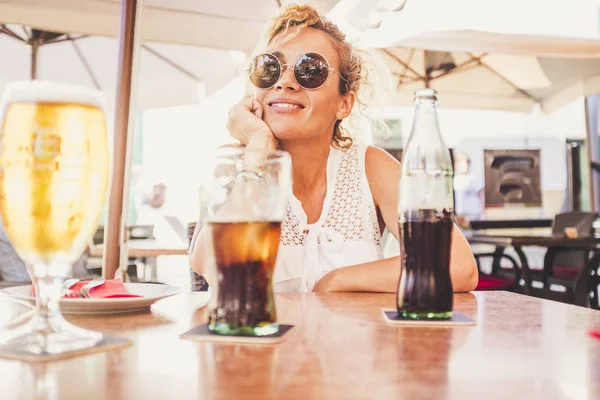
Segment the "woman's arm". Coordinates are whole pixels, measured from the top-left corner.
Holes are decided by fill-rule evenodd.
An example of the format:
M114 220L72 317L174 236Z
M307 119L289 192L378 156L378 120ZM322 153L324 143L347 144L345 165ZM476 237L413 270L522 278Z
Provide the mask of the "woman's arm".
M396 292L400 274L400 257L394 257L376 261L337 269L325 275L315 286L315 291L357 291L380 292ZM368 147L366 154L366 172L372 194L376 205L381 211L386 227L398 240L399 232L397 210L400 169L400 163L383 150L375 147ZM472 290L476 287L478 280L478 274L474 257L469 244L459 228L455 224L452 234L450 273L454 291L463 292Z
M213 282L213 277L209 268L206 267L206 256L207 258L206 249L207 229L203 229L203 224L201 219L197 224L193 235L189 251L189 260L190 266L195 272L203 277L209 285Z
M251 96L247 95L238 104L231 109L228 117L227 126L231 136L239 141L239 144L226 145L222 147L245 147L250 149L269 150L273 150L277 148L278 143L267 124L262 119L263 110L262 104ZM189 262L192 269L197 273L205 278L209 284L212 280L210 273L205 266L207 254L206 251L206 229L202 229L202 221L199 221L197 225L191 242ZM236 203L236 195L235 192L230 195L230 202L235 205ZM240 196L248 194L242 190ZM243 200L236 204L246 204Z
M400 257L393 257L367 263L350 266L334 270L325 275L315 286L314 291L351 291L374 292L386 292L395 293L398 287L400 272ZM463 268L474 262L469 245L459 228L454 225L451 252L451 278L454 292L465 292L473 290L477 284L477 269ZM467 248L464 248L465 243Z

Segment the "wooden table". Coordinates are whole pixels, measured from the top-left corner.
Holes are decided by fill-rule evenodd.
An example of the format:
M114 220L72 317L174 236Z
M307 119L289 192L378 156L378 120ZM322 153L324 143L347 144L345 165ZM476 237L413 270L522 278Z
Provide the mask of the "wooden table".
M166 255L188 255L188 250L187 245L183 244L175 245L177 244L167 244L161 243L154 239L132 239L127 242L128 257L154 257ZM100 244L90 247L90 255L94 257L103 257L103 245Z
M532 276L531 270L526 256L522 248L526 246L534 246L547 248L553 253L565 250L587 250L595 254L589 260L579 273L575 281L574 287L575 303L582 306L589 306L589 288L596 283L600 283L595 275L600 266L600 239L591 237L568 238L563 235L527 236L492 235L485 235L474 233L465 235L470 244L486 244L496 246L499 254L507 247L513 247L519 258L525 284L523 288L525 293L529 293L531 288ZM549 255L547 252L546 259L553 259Z
M296 324L296 332L283 343L273 346L251 346L202 343L179 339L179 334L205 320L205 308L197 309L191 294L181 294L156 304L151 312L126 316L77 316L69 319L78 325L133 339L135 344L127 349L40 365L0 360L0 393L2 399L107 399L401 399L568 399L600 398L600 341L588 336L589 329L600 329L600 312L583 308L505 292L480 292L455 295L455 310L465 312L477 321L476 327L432 328L402 328L385 325L381 317L381 308L394 306L395 294L281 294L276 297L279 322ZM0 323L5 322L22 311L23 307L2 299L0 303Z

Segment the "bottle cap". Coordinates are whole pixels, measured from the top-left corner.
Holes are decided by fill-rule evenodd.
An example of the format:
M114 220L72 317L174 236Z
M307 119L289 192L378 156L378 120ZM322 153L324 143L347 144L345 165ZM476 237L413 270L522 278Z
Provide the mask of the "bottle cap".
M437 101L438 99L437 92L433 89L420 89L416 91L415 92L415 100L419 99L420 100L428 100Z

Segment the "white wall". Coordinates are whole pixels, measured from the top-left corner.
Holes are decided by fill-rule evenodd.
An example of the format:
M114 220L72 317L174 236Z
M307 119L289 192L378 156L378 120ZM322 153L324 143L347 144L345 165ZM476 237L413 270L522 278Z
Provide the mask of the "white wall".
M532 132L538 136L552 136L567 139L585 139L586 135L585 113L584 102L584 98L580 98L563 107L551 114L531 115L529 119L529 125Z
M586 132L583 99L579 99L550 114L542 113L535 111L530 114L509 111L446 109L440 104L438 114L441 132L448 147L454 147L466 138L495 137L516 137L520 138L543 137L549 136L561 139L580 139L585 138ZM405 142L408 138L413 120L413 109L409 107L394 107L385 109L376 115L382 118L401 118L403 127L402 132Z

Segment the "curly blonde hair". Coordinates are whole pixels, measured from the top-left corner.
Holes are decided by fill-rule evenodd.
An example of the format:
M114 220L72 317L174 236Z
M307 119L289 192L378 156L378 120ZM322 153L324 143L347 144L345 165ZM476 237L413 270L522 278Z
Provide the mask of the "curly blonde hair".
M292 4L282 9L279 15L275 17L265 31L263 39L267 46L280 34L287 34L291 27L299 28L308 27L320 30L329 35L340 60L339 74L345 79L339 79L339 93L344 96L352 90L358 95L363 74L363 61L354 47L346 39L345 35L336 24L328 20L316 9L309 5ZM342 120L337 120L334 126L333 143L338 146L344 148L350 147L353 141L346 129L341 126Z

